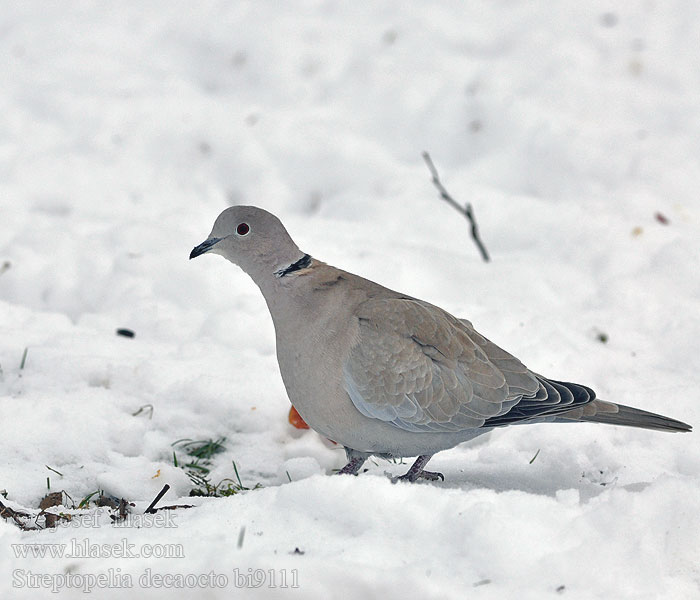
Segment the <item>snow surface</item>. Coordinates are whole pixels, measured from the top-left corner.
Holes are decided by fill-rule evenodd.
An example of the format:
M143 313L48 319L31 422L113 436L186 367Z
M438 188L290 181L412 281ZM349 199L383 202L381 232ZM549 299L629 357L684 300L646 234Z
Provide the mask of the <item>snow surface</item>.
M700 447L694 434L669 434L597 425L532 425L501 430L435 457L429 466L444 473L446 482L392 485L384 473L400 474L409 466L378 461L356 479L328 475L343 464L344 453L311 431L295 431L287 422L288 403L276 364L272 324L261 295L247 276L217 256L187 261L191 248L205 239L218 213L232 203L255 203L279 215L301 247L320 259L447 308L544 375L592 385L602 397L700 424L700 275L700 26L696 2L484 2L161 2L3 2L0 14L0 368L0 487L5 505L34 513L47 490L66 490L75 501L98 489L133 501L141 513L167 481L173 488L159 504L197 504L174 512L176 527L114 528L103 511L97 526L26 532L0 519L0 595L4 598L53 596L50 591L14 587L16 570L38 574L101 574L116 569L133 577L134 589L94 589L96 597L221 598L235 594L260 598L699 598L700 590ZM225 437L227 450L213 458L212 481L232 477L234 459L244 484L263 488L224 498L186 498L192 484L172 459L173 441ZM180 544L185 558L16 558L12 544L118 543L125 537L132 544ZM420 151L429 150L449 191L461 202L472 201L492 263L481 262L463 218L436 196ZM188 590L138 587L146 568L153 573L225 574L227 588ZM237 574L295 571L300 588L236 589ZM135 330L134 339L114 335L119 326ZM81 589L63 589L60 596L85 597Z

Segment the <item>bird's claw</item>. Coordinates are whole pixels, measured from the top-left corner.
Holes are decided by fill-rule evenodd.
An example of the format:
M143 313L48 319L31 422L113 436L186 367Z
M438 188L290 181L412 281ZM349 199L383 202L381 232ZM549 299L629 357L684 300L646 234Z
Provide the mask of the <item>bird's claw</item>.
M399 476L390 478L392 483L396 483L399 481L403 481L414 482L420 479L424 479L430 481L435 481L439 480L444 481L445 479L443 474L439 472L433 472L422 470L418 472L413 473L409 470L406 474Z

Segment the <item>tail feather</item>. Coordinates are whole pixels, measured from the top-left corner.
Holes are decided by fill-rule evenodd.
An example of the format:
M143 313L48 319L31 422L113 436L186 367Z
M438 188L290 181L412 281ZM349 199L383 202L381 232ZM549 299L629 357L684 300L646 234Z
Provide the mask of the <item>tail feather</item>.
M579 414L573 414L565 413L559 416L560 418L578 420L584 422L591 422L634 427L671 432L692 432L692 426L681 421L664 416L631 407L598 400L595 400L585 407L589 410ZM594 412L589 409L595 408Z

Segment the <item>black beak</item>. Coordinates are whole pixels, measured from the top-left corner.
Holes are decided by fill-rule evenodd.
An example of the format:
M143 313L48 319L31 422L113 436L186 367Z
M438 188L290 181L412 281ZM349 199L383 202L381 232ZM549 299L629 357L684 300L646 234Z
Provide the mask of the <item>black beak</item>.
M219 242L223 238L209 238L201 244L195 247L191 252L189 258L192 259L205 253L209 251L213 246Z

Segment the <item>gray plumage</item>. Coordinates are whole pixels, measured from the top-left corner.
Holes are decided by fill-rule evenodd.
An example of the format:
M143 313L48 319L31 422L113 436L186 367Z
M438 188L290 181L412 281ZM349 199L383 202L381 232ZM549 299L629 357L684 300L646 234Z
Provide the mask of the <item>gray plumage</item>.
M208 239L193 250L190 259L207 252L220 254L249 274L262 292L274 321L278 362L286 390L293 405L312 429L345 446L349 461L342 473L356 473L369 455L420 457L404 478L412 481L420 477L434 479L440 475L422 470L431 455L501 426L539 422L596 422L668 431L691 431L691 426L667 417L597 399L592 389L582 385L550 380L529 370L517 359L475 331L470 321L456 318L440 308L313 259L298 248L276 216L253 206L234 206L220 214Z

